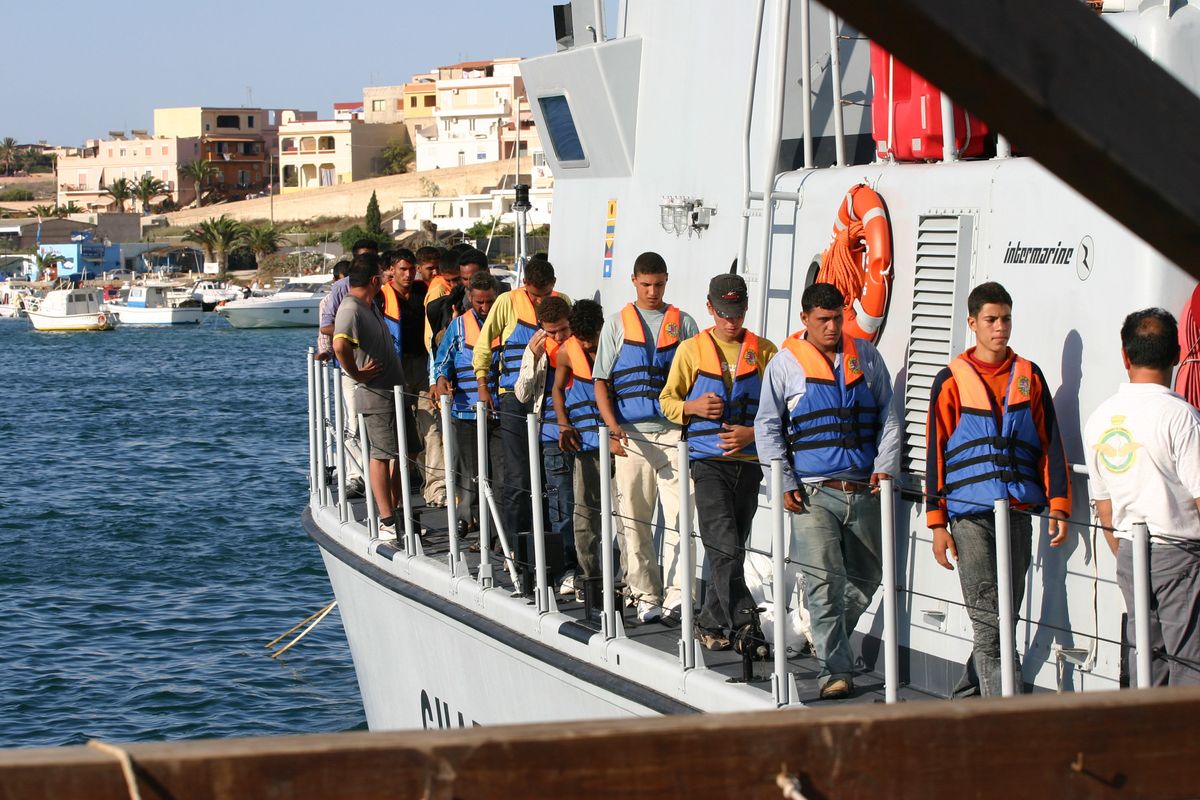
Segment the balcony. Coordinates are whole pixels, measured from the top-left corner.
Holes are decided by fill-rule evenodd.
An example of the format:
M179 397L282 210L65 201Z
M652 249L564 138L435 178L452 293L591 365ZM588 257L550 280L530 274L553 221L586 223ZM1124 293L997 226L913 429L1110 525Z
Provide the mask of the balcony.
M501 101L488 106L476 105L466 105L434 106L434 117L506 117L511 115L511 103L507 101Z

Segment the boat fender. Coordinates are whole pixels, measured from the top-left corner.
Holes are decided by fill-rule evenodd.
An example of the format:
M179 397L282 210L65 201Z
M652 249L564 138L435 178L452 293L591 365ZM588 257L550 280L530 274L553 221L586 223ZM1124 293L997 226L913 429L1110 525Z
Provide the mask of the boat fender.
M97 316L97 323L101 326L105 326L107 323L107 316L104 312L100 312Z

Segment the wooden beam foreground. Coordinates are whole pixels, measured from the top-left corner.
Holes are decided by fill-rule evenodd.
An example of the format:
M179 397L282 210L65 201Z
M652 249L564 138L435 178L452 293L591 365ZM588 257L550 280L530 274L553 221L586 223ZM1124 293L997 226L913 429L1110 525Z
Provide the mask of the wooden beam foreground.
M784 764L807 800L1015 798L1174 798L1200 795L1200 687L1066 695L1035 695L1007 699L805 709L777 712L471 729L443 732L361 733L129 745L143 798L230 800L237 798L449 798L517 800L527 798L782 798L777 779ZM0 751L0 798L128 799L118 760L86 747Z
M1200 149L1195 146L1195 132L1200 130L1200 98L1146 57L1079 0L821 0L827 6L1003 134L1018 147L1192 275L1200 278Z

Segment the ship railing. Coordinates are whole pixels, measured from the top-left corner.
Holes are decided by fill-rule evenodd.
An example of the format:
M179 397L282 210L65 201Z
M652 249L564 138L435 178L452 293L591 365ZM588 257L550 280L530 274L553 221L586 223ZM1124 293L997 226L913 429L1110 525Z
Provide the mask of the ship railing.
M557 610L547 567L547 538L541 502L531 502L533 563L519 563L509 536L525 533L506 530L495 496L498 489L518 490L544 500L538 417L524 414L529 440L529 490L510 482L510 476L489 476L491 428L503 413L480 404L476 408L477 475L455 473L455 436L442 435L449 549L448 568L452 576L474 578L485 588L495 588L491 535L493 530L501 547L500 563L518 587L520 570L532 570L534 602L540 615ZM363 465L369 464L369 439L361 413L356 438L348 432L340 372L331 363L315 361L310 350L308 379L310 492L318 507L336 506L341 523L351 518L344 476L351 451L357 450ZM1011 577L1010 506L1006 498L988 506L994 515L997 555L998 618L1002 653L1017 653L1014 630L1018 620L1093 641L1093 649L1100 642L1136 652L1136 685L1147 688L1151 681L1152 644L1150 640L1149 533L1144 523L1132 526L1135 639L1134 644L1058 626L1044 620L1023 618L1014 610ZM815 573L828 572L825 568L789 557L783 484L785 462L776 460L769 463L753 462L767 471L771 540L769 552L744 544L733 555L755 554L771 558L773 629L771 679L774 699L779 706L798 702L789 673L785 628L789 612L785 570L790 566ZM900 685L897 597L904 594L973 610L968 602L925 592L897 583L895 499L900 492L923 503L930 496L911 485L901 489L890 476L873 488L881 502L882 621L885 701L896 702ZM602 595L599 630L606 640L625 636L618 601L614 548L617 523L634 522L614 509L612 479L613 456L607 428L599 428L600 508L591 509L576 501L576 506L599 515ZM684 672L702 665L693 631L695 565L693 553L692 494L687 440L675 444L674 458L680 478L678 528L664 520L662 527L681 535L677 566L681 579L679 663ZM398 433L397 450L407 462L400 472L403 521L397 519L396 545L410 556L422 555L409 482L409 466L422 468L421 460L407 455L407 406L421 396L394 389ZM459 480L478 484L480 564L472 577L458 534L456 485ZM1002 693L1009 696L1018 690L1014 659L1001 658ZM372 541L381 537L370 484L367 479L367 525ZM1070 527L1093 533L1114 532L1093 520L1067 520ZM439 408L443 431L451 430L450 397L443 396ZM1049 522L1050 515L1016 511ZM826 487L809 485L808 492L830 492ZM337 479L333 487L328 483L331 471ZM837 572L842 579L860 577ZM648 439L641 444L661 446Z

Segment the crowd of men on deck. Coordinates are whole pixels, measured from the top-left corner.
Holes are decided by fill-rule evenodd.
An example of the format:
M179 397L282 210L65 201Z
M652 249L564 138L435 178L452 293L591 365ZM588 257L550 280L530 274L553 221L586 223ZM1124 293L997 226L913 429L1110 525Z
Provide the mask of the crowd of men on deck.
M644 624L680 619L683 593L680 547L692 534L678 531L681 495L676 452L687 441L692 502L707 561L707 580L694 634L705 648L743 652L763 641L743 563L762 481L773 460L784 461L784 504L791 517L790 560L800 565L823 699L851 696L856 662L850 637L882 581L879 482L899 473L902 424L887 366L872 342L843 335L846 299L833 284L813 283L802 292L801 330L777 345L744 327L748 304L747 285L737 273L719 274L709 282L703 332L693 316L666 301L668 266L656 252L641 253L632 264L633 301L609 315L591 299L574 302L557 290L553 265L538 255L524 266L521 285L511 289L491 273L486 255L471 247L376 250L366 241L357 244L321 306L318 358L338 360L352 434L361 412L370 446L368 475L347 474L354 489L370 481L384 537L403 527L399 470L414 464L427 507L446 505L445 471L453 471L460 537L469 537L492 507L505 532L530 531L532 514L527 414L537 414L548 541L562 543L559 594L584 600L584 587L600 580L600 428L610 435L614 513L623 597ZM1036 529L1044 519L1052 548L1068 539L1072 478L1049 385L1037 365L1011 351L1013 300L1003 286L989 281L972 289L966 314L977 343L952 361L933 381L927 425L927 520L938 565L957 570L974 633L974 647L955 695L1001 694L1001 653L997 594L994 501L1010 501L1013 607L1020 607ZM1132 610L1132 524L1149 525L1154 683L1200 683L1200 412L1168 388L1181 353L1175 319L1160 308L1131 313L1121 331L1121 352L1130 380L1091 416L1084 431L1092 499L1115 557L1119 584ZM477 481L477 406L488 409L489 482ZM399 453L393 390L403 386L408 440ZM442 437L454 436L454 464L442 464ZM450 397L451 429L442 429L437 405ZM661 545L652 522L662 510Z

